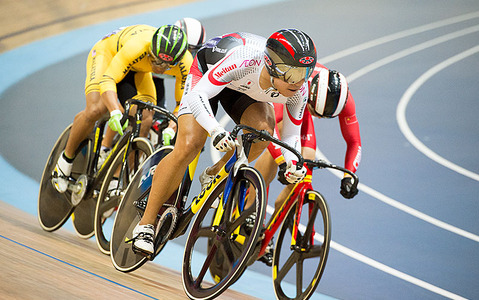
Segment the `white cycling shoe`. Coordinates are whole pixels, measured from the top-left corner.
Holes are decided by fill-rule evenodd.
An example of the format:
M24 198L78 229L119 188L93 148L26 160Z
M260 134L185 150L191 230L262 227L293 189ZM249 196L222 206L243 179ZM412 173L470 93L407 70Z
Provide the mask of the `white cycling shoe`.
M109 148L104 148L100 150L100 152L97 165L97 170L99 170L105 161L108 156L110 155L111 149Z
M137 224L133 231L133 250L141 252L147 254L153 254L154 250L154 246L155 228L154 226L150 224L145 225L141 225Z
M64 158L62 153L59 158L56 165L52 175L52 182L56 190L60 193L64 193L68 188L68 177L70 176L72 167L72 163L68 163Z
M204 190L209 183L213 180L215 176L213 175L208 175L206 172L207 169L205 169L199 176L199 180L201 185L201 189Z
M215 177L215 175L208 175L206 172L207 169L206 169L200 174L199 179L201 186L201 190L204 190L207 186ZM219 203L219 199L217 197L213 203L212 203L211 207L213 208L217 208Z
M109 184L108 191L108 196L106 199L108 202L110 199L110 197L120 195L121 191L118 187L118 184L119 182L117 178L113 178L110 182ZM117 208L118 207L112 207L112 208L104 212L102 215L103 220L104 220L110 217Z

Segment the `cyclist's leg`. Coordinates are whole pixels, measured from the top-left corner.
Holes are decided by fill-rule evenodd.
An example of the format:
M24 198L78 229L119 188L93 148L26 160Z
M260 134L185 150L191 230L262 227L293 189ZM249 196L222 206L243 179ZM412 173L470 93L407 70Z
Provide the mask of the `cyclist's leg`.
M148 137L148 134L153 122L153 120L154 112L149 110L144 110L142 116L142 124L140 130L140 136L143 137Z
M65 150L65 155L70 158L74 156L78 146L92 130L96 121L108 110L101 100L99 84L103 74L107 68L113 56L108 51L104 51L105 44L101 41L98 41L92 48L87 58L86 68L87 70L85 82L86 108L75 116L71 131Z
M241 116L240 123L246 125L253 127L259 130L266 130L272 135L274 130L275 122L274 108L268 103L262 102L255 102L250 105L246 108ZM254 143L251 149L249 157L249 161L252 161L258 157L268 145L270 142L258 142Z
M107 108L101 101L99 92L92 92L86 95L86 108L75 116L70 135L65 149L65 153L67 157L73 157L77 148L81 141L85 139L92 130L96 121L104 114L107 112Z
M163 205L179 185L189 164L193 160L204 145L207 137L207 133L198 123L192 114L184 114L179 117L178 122L178 134L175 147L171 153L161 160L157 167L155 172L147 206L143 216L139 223L140 226L146 226L156 223L157 215ZM152 244L147 240L136 239L134 245L138 248L147 252L152 249Z
M262 175L264 179L267 186L272 182L275 178L277 167L278 166L271 155L269 151L264 151L261 155L256 162L254 166Z
M62 193L66 191L68 186L68 178L71 174L72 169L76 151L81 142L85 139L92 130L97 119L100 118L102 112L106 112L106 107L100 102L99 92L93 92L86 95L87 106L84 110L76 115L64 150L57 160L53 174L55 180L54 185L58 192Z

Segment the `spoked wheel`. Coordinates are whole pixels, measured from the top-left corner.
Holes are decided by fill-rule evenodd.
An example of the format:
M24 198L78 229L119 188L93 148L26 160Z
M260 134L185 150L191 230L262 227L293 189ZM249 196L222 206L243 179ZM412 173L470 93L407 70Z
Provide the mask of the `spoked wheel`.
M275 247L273 259L273 282L275 293L278 299L308 299L311 297L318 285L325 268L330 246L331 230L331 225L329 209L325 200L321 194L315 191L308 191L305 195L298 232L296 238L296 245L292 248L291 244L292 240L293 225L297 214L298 204L292 206L285 219L279 232L277 241Z
M152 182L153 175L157 165L173 148L172 146L166 146L159 149L146 159L140 169L134 176L127 188L125 194L121 200L114 220L110 243L110 254L112 262L116 269L126 273L137 269L149 260L143 255L134 253L132 249L132 242L127 242L132 239L132 233L142 216L146 206ZM162 249L156 249L156 254Z
M259 237L262 232L266 197L264 180L257 170L249 167L244 167L239 170L229 198L223 210L221 202L217 209L211 207L216 198L223 192L224 187L213 191L197 215L188 236L185 248L182 276L185 290L190 299L211 299L217 297L239 278L253 254ZM240 209L243 205L246 197L251 197L254 190L256 191L254 204L245 210ZM213 227L211 220L218 211L218 223Z
M40 184L38 203L38 217L41 227L47 231L54 231L61 227L69 218L75 208L71 200L72 194L68 189L65 193L59 193L54 187L52 183L52 174L59 157L62 153L66 145L71 129L71 125L69 125L60 136L56 142L49 156L43 172ZM72 169L71 178L78 179L83 174L85 174L90 157L90 143L87 139L81 146L81 149L74 160Z
M95 220L94 227L97 244L101 252L108 255L110 254L110 240L114 217L122 196L123 196L128 185L133 176L139 169L141 164L150 156L153 151L151 144L146 138L136 138L133 142L129 151L128 159L125 159L125 152L127 149L127 145L123 146L120 150L113 154L112 163L106 174L101 187L99 196L96 204L95 215Z

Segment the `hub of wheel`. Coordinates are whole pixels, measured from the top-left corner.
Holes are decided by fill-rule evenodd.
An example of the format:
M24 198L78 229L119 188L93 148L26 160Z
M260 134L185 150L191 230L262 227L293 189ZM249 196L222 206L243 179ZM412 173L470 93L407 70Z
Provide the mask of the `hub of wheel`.
M69 183L69 188L72 192L71 198L71 202L73 206L77 206L80 203L84 196L86 192L88 184L88 179L86 175L81 175L74 184L71 185L71 187Z

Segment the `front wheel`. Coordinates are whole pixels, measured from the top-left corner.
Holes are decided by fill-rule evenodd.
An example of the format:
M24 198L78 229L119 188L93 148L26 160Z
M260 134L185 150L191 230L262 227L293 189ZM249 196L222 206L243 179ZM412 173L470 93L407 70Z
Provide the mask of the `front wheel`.
M133 176L138 170L140 166L153 152L153 148L149 140L142 138L136 138L131 144L128 157L126 159L125 154L128 148L128 144L122 147L120 150L113 153L112 162L104 178L96 205L95 214L95 221L94 226L96 241L100 251L105 254L110 255L110 240L113 223L117 208L124 193Z
M197 215L188 236L185 248L182 274L184 290L191 299L212 299L217 297L236 281L243 272L255 251L259 237L262 231L265 211L266 192L264 180L258 171L250 167L242 167L238 172L230 191L224 191L224 188L217 189L212 192ZM212 207L218 197L222 198L222 192L230 195L225 204L221 201L217 209ZM253 202L249 208L245 208L245 200L254 196Z
M273 282L275 293L278 299L309 299L316 289L318 285L325 268L330 246L331 232L331 223L329 209L324 197L319 193L315 191L308 191L305 195L302 210L298 221L298 203L292 206L285 219L279 232L273 256ZM299 222L299 226L295 227L295 221ZM295 238L293 236L297 228L297 234ZM290 287L295 285L295 289Z

